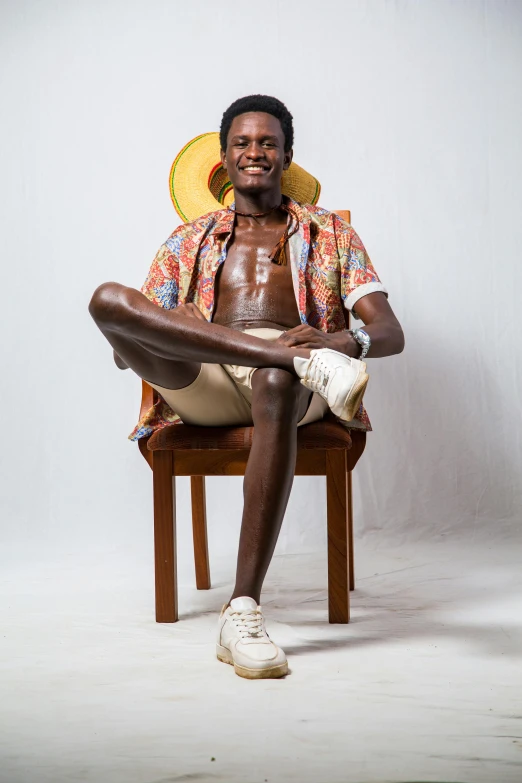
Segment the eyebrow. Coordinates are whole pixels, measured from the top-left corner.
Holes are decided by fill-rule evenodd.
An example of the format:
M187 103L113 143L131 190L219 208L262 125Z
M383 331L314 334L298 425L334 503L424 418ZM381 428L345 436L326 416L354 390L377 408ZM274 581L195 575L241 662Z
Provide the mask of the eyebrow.
M247 134L237 134L232 137L232 141L237 140L248 140L253 137L251 137ZM277 136L271 135L266 135L262 137L261 136L261 141L269 140L274 141L278 141L278 140Z

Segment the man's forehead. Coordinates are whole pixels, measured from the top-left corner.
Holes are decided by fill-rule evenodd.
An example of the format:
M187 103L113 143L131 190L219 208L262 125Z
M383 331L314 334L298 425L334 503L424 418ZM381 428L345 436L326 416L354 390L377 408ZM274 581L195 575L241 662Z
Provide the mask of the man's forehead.
M265 112L248 112L236 116L231 123L229 135L232 136L255 133L264 132L271 135L278 136L283 135L281 124L278 118Z

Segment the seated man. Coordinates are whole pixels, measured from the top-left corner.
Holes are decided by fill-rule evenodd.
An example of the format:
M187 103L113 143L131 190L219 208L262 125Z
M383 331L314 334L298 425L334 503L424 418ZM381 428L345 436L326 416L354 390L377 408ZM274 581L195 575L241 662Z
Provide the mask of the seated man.
M292 115L278 99L256 95L237 100L224 113L220 129L221 159L235 191L235 204L178 227L156 255L142 292L114 283L105 283L94 292L89 312L113 348L117 367L130 368L153 386L184 423L209 426L255 425L255 434L244 480L244 507L234 590L219 619L217 658L233 665L239 675L251 678L283 676L288 671L285 653L268 638L259 602L263 581L273 554L292 485L296 458L297 426L320 419L329 408L342 420L369 429L361 402L367 378L361 356L382 357L402 352L404 344L402 329L388 303L386 294L356 233L341 217L315 206L299 204L281 195L281 177L292 161L293 132ZM365 329L347 331L343 308L364 321ZM136 430L136 438L150 433L150 427Z

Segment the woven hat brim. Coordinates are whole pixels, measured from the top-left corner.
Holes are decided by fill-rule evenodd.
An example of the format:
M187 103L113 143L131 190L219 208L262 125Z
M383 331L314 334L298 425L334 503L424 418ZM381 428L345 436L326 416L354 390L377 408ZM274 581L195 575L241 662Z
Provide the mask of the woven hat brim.
M169 180L169 189L175 210L184 222L190 222L207 213L221 209L233 203L234 197L233 189L226 172L221 165L219 133L213 132L199 135L186 144L175 158L170 171ZM283 172L281 183L282 193L300 204L317 204L321 188L318 180L293 161L287 171Z

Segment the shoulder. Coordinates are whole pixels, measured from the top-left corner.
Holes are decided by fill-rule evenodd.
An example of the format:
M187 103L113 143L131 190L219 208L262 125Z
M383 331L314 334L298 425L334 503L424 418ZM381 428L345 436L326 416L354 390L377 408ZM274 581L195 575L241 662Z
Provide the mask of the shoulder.
M350 244L355 234L354 230L350 223L344 218L335 212L324 208L318 205L302 204L299 205L303 218L308 220L317 227L316 230L330 234L334 234L336 242L338 246L345 247Z
M322 226L331 228L333 223L335 223L336 227L346 231L353 230L349 222L344 218L335 212L324 208L318 205L304 204L298 204L299 207L302 212L304 217Z
M165 243L168 248L173 252L178 251L181 245L186 242L192 243L200 241L203 237L216 230L226 222L230 214L229 209L223 209L208 213L190 222L184 223L177 227L172 233Z

